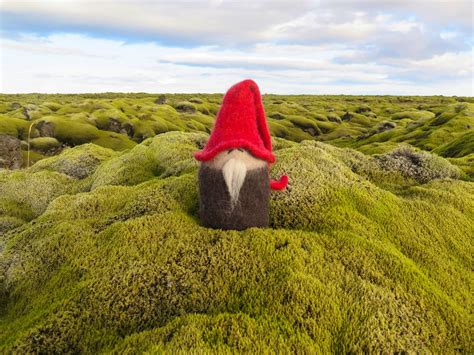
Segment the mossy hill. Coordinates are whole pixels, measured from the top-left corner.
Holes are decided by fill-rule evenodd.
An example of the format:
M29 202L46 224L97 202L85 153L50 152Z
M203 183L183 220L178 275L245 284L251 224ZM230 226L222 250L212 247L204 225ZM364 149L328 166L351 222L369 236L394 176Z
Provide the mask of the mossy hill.
M263 95L263 99L272 135L292 141L317 140L341 147L351 147L367 154L376 154L388 152L402 142L447 158L462 169L467 178L474 179L474 97L462 97L328 96L297 95L293 96ZM58 154L62 149L88 143L92 143L118 151L127 150L146 139L168 131L203 132L209 133L222 99L221 94L123 94L109 93L84 95L0 95L0 135L11 135L22 141L23 162L24 166L46 157ZM30 158L27 157L28 134L30 139Z
M197 215L196 163L191 154L205 144L223 95L152 95L146 94L32 95L0 95L0 134L16 138L26 167L29 153L30 169L0 171L0 352L188 352L266 352L277 349L283 352L472 352L472 266L474 221L474 99L437 97L264 96L264 102L278 160L271 170L274 177L286 172L291 178L287 191L271 194L271 228L229 233L201 228Z
M138 143L117 132L133 148L120 151L90 143L64 149L57 155L41 160L28 169L0 171L0 353L135 353L139 352L258 353L398 352L419 353L472 353L472 265L474 225L474 183L463 180L462 172L443 157L405 145L375 156L313 140L298 142L273 138L278 161L271 169L272 176L290 175L288 190L271 194L270 216L271 228L225 231L203 228L198 221L197 164L191 154L204 145L208 135L202 132L165 132ZM63 124L70 121L98 135L94 142L106 133L87 121L92 117L81 106L75 116L60 116L65 103L50 105L56 114L48 113L51 122ZM360 118L360 127L345 125L351 134L363 135L369 130ZM397 127L408 135L410 118L399 118ZM196 116L171 122L187 130ZM286 128L305 137L306 133L288 120ZM372 135L364 149L381 149ZM429 127L428 121L440 116L426 114L419 127ZM451 145L462 141L464 131L453 134ZM453 151L448 141L436 146L440 151ZM72 137L75 131L66 130L55 138ZM344 125L338 122L313 120L328 125ZM325 132L326 137L337 134L337 128ZM11 114L9 122L24 122ZM180 117L170 106L156 110L167 110ZM429 145L433 137L427 136L423 145ZM196 114L212 122L211 115ZM470 104L462 104L465 116ZM400 121L408 120L402 129Z

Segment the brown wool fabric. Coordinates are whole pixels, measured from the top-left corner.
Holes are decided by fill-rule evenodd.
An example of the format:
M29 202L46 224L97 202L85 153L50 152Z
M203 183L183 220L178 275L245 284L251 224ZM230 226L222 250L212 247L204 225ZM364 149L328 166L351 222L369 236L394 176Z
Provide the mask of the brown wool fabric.
M267 168L257 169L248 171L243 185L240 192L238 201L232 212L230 208L230 196L223 175L222 171L201 165L199 172L200 209L199 213L202 224L206 227L221 229L230 229L241 230L252 227L268 227L269 223L268 211L270 188L268 171Z

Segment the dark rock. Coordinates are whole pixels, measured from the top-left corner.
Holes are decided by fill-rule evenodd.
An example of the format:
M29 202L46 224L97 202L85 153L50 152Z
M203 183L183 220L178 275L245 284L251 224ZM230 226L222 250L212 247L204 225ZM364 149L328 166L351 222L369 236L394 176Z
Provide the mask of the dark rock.
M333 113L331 113L327 115L328 120L332 122L339 123L341 123L341 121L340 117Z
M34 138L30 140L30 146L31 150L37 151L44 155L49 155L49 156L58 154L62 149L61 143L57 139L53 137L37 137L39 138Z
M38 130L40 138L41 137L54 137L54 125L52 122L42 121L38 121L35 125L34 127Z
M353 117L353 115L351 113L347 112L340 118L344 121L350 121Z
M273 119L280 120L285 119L286 117L285 115L278 112L271 114L269 117Z
M396 123L392 122L384 122L375 129L370 132L357 136L356 140L361 140L386 131L389 130L390 130L396 127Z
M156 104L161 104L159 105L166 104L166 102L167 100L165 95L160 95L155 101Z
M24 108L23 109L23 113L25 117L29 122L31 119L29 112L29 111L26 107Z
M315 136L319 136L320 134L320 132L315 129L316 128L310 127L303 130L308 133L312 136L314 137Z
M27 105L23 107L23 113L26 119L30 121L32 119L31 114L33 112L37 110L38 108L38 106L34 104L27 104Z
M128 122L126 122L122 125L121 132L122 133L126 134L131 138L133 137L135 132L134 133L134 128L132 124Z
M15 103L11 103L11 108L15 110L20 108L22 107L20 103L14 102Z
M117 133L121 133L121 125L119 121L113 118L109 118L109 119L102 129L105 130L115 132Z
M406 125L407 129L415 129L423 125L423 123L416 121L411 121Z
M396 127L396 123L392 122L384 122L380 127L379 125L378 131L380 132L384 132L384 131L392 129Z
M178 103L175 107L176 111L186 113L194 113L196 112L196 108L192 103L188 102L180 102L182 103Z
M356 113L360 113L361 115L361 113L370 112L371 110L372 109L368 106L362 106L358 107L355 111Z
M6 135L0 135L0 168L9 169L19 169L22 165L23 160L22 156L21 147L21 141L14 137Z

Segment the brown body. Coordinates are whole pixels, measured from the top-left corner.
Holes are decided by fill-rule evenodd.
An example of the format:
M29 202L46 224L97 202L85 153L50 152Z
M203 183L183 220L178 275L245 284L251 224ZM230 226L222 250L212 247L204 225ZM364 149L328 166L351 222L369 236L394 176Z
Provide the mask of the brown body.
M269 223L268 210L270 190L268 170L267 167L250 170L248 171L240 191L237 203L232 209L230 195L223 176L222 170L216 169L205 165L201 165L199 173L200 208L199 212L201 221L204 226L212 228L241 230L252 227L267 227Z

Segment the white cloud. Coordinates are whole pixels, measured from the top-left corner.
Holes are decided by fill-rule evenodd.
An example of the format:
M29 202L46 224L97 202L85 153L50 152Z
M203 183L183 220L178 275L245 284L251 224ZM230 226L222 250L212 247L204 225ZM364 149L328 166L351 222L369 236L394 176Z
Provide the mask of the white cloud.
M259 79L268 91L283 93L344 93L445 94L472 95L472 2L463 0L440 1L424 0L363 0L355 2L344 0L260 0L179 0L173 1L127 0L5 0L1 1L0 86L1 92L56 92L137 91L161 92L182 91L222 92L235 81L248 77Z
M304 0L296 2L288 1L212 1L200 0L190 1L104 0L100 1L80 0L64 0L28 1L4 0L2 6L4 11L16 14L25 14L33 16L39 20L45 19L62 25L73 26L85 25L89 28L93 27L118 31L122 33L138 33L155 37L158 41L168 37L177 40L204 43L248 43L264 39L264 30L270 25L288 20L308 10L311 1Z
M35 92L55 92L68 93L113 91L120 92L223 92L232 84L245 78L253 78L260 84L262 91L285 94L300 93L331 94L417 94L472 95L472 59L469 52L445 54L422 60L399 59L389 64L365 63L335 63L334 58L354 51L338 45L319 45L311 46L295 45L261 44L243 49L223 49L218 46L204 46L191 49L161 46L150 42L126 44L122 41L100 39L74 34L58 34L45 37L26 36L17 40L4 38L0 46L2 53L1 75L3 79L0 91L6 93ZM418 78L430 79L426 83Z
M440 37L445 40L451 40L455 39L460 35L455 31L441 31L440 33Z
M253 44L268 41L272 42L286 40L314 43L342 41L370 41L372 36L379 36L385 32L396 32L400 34L407 34L424 26L431 31L445 31L444 27L458 26L461 32L472 37L472 23L473 7L471 0L364 0L358 1L330 0L239 0L222 1L210 0L181 0L167 1L131 0L103 0L99 1L85 0L2 0L2 10L8 14L24 15L32 23L36 22L43 26L54 24L62 28L82 26L90 30L100 29L125 35L140 35L160 41L169 40L201 45L212 44L226 45Z

